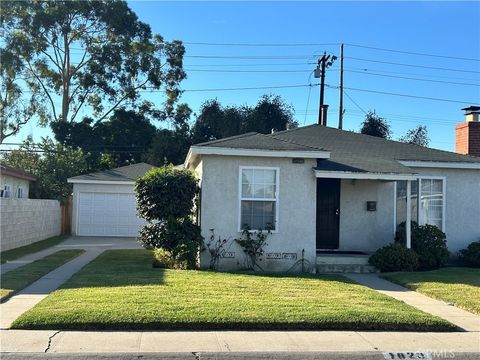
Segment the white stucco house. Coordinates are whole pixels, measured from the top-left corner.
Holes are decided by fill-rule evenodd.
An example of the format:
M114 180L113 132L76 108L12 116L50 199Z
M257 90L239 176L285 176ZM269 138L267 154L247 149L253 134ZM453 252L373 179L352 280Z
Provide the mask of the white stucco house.
M204 238L210 238L210 229L214 229L216 236L226 239L240 238L242 230L246 225L254 230L272 227L272 234L268 240L262 265L265 270L288 270L303 257L311 264L339 254L368 254L393 241L397 225L403 221L414 220L422 224L434 224L446 233L449 250L455 252L480 239L480 157L465 155L422 147L317 125L313 125L269 134L250 133L191 146L184 164L186 168L194 170L200 180L201 190L199 220ZM232 241L220 265L226 269L242 268L245 256L239 245ZM208 266L209 255L204 251L201 256L201 266ZM470 121L478 121L478 114ZM407 246L409 230L407 225Z
M89 174L69 178L68 182L73 184L72 221L72 234L81 236L137 237L140 228L146 223L136 215L136 202L134 192L134 180L143 175L155 166L144 163L135 164Z
M10 198L25 199L29 198L29 191L30 183L37 180L36 177L27 173L22 170L17 169L7 165L0 164L0 198Z

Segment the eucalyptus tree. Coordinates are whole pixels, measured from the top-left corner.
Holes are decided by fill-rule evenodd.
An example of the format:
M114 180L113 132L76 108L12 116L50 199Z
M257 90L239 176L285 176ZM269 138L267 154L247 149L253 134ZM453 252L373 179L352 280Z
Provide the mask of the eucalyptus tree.
M2 84L15 82L14 93L25 104L33 103L31 108L42 124L54 122L74 122L86 114L98 123L106 119L119 106L153 110L155 105L144 98L143 92L161 92L159 97L164 106L156 111L158 117L167 117L175 111L174 106L180 94L179 83L187 76L183 70L183 57L185 50L181 41L175 40L167 43L160 35L153 33L149 25L139 20L136 14L130 9L125 1L107 1L88 0L84 1L3 1L0 21L2 36L2 64L6 58L12 64L9 71L2 71ZM16 117L25 122L26 117L19 111Z

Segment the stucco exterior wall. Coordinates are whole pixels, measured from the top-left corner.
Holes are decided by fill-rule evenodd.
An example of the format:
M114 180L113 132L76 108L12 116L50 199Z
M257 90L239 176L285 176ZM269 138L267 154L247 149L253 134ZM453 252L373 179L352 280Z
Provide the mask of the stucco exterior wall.
M350 251L355 251L372 252L394 240L394 182L375 180L352 180L344 179L341 181L340 208L340 231L339 250ZM376 201L377 211L367 211L367 201Z
M107 192L114 193L134 193L134 184L118 184L84 184L74 183L73 188L73 196L72 219L72 234L77 235L77 218L79 198L79 192L99 192L103 193Z
M316 164L316 160L306 158L304 164L293 164L292 159L282 158L260 158L206 155L202 157L201 172L201 222L202 234L208 242L210 235L210 229L214 229L217 237L228 239L230 245L227 251L234 254L235 258L222 258L219 265L223 269L236 269L244 267L244 255L241 247L232 240L240 237L239 226L239 166L256 166L279 167L279 191L278 202L279 210L277 231L268 238L265 253L283 256L283 254L296 254L297 262L302 256L302 250L305 250L305 258L313 265L315 261L315 250L316 246L315 227L316 181L312 169ZM260 265L267 271L286 271L294 265L296 260L282 259L267 259L265 255ZM201 267L208 267L209 259L207 252L202 252L201 257Z
M21 198L28 198L29 196L29 187L30 181L24 179L20 179L12 176L1 174L0 175L0 185L1 189L5 189L5 185L9 185L11 193L9 197L12 198L17 198L18 190L18 188L23 188L23 197Z
M0 198L0 250L3 251L30 244L50 237L59 235L61 231L61 214L60 203L56 200L22 199L16 199L12 198L8 199Z
M434 176L445 177L446 181L445 208L445 231L449 250L453 253L465 248L473 241L480 241L480 170L441 169L425 168L414 168L414 171L421 176Z

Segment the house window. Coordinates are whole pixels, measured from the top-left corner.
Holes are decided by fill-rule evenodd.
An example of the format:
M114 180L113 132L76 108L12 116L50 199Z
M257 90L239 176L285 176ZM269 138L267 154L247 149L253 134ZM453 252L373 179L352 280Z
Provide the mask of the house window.
M248 227L252 230L264 230L269 229L273 231L277 230L278 212L278 168L240 167L240 230L244 229Z
M439 179L420 179L420 184L419 211L418 216L422 224L428 224L437 226L439 229L443 230L443 215L444 201L443 180Z
M11 190L10 185L5 184L4 187L2 194L3 199L4 198L8 198L11 197Z
M17 198L23 198L24 196L24 189L21 187L20 186L17 190Z
M434 225L444 231L444 192L444 179L421 178L411 182L411 215L412 221L415 221L422 225L427 224ZM406 220L406 181L397 181L396 207L397 225Z

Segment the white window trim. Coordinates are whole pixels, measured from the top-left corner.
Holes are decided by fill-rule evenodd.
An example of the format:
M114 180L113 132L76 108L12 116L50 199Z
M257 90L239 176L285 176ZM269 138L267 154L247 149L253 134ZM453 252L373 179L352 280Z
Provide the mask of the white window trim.
M24 188L21 186L20 185L17 189L17 198L22 199L24 198ZM20 192L22 193L20 197L19 195L19 191Z
M8 184L5 183L3 189L4 190L3 193L3 198L12 198L12 186ZM6 196L7 194L8 192L8 196ZM7 188L8 186L8 190Z
M240 166L239 169L238 192L238 232L240 233L242 232L241 219L241 206L242 200L262 201L274 201L271 199L247 198L242 198L242 171L248 169L276 170L275 171L276 176L275 180L276 184L275 185L275 230L272 230L271 233L279 233L279 179L280 167L247 166ZM259 231L257 229L252 229L251 232Z

